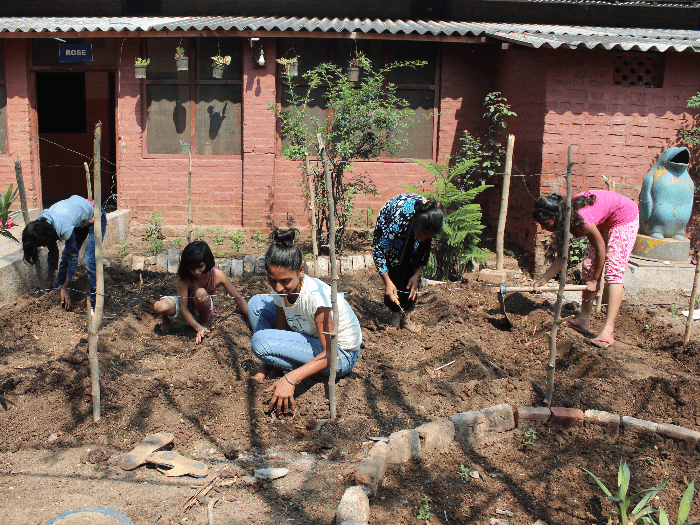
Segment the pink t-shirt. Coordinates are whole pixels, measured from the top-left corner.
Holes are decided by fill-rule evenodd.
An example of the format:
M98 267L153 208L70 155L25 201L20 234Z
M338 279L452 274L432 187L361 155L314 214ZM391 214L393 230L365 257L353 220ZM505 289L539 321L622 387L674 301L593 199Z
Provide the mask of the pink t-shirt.
M580 193L574 196L575 198L582 195L589 196L595 194L596 200L593 205L585 206L577 211L583 219L586 228L593 222L599 230L608 230L614 227L625 225L634 221L638 218L639 210L635 202L629 198L616 192L603 190L594 190Z

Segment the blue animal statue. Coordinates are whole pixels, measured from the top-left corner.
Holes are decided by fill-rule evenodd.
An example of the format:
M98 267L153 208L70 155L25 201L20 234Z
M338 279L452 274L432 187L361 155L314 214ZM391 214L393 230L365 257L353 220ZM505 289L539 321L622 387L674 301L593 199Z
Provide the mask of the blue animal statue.
M673 147L664 151L644 179L639 199L640 219L639 233L658 239L671 238L681 241L685 240L683 233L691 215L693 202L694 184L687 170L691 155L686 147Z

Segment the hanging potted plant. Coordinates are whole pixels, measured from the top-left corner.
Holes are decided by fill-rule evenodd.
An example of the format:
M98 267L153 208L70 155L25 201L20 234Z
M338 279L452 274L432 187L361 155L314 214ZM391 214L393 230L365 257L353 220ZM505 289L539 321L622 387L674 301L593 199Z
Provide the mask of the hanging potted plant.
M216 56L211 57L213 61L213 78L222 78L225 67L229 65L231 61L231 57L227 55L227 56L216 55Z
M286 74L292 77L297 77L299 73L298 66L299 66L298 55L290 58L280 58L276 61L281 64L284 68Z
M183 47L179 46L176 48L175 57L176 67L177 71L188 71L188 57L184 56L185 51Z
M147 67L150 62L150 59L143 59L138 56L135 60L134 68L135 74L135 78L146 79Z
M349 65L347 70L348 76L348 81L355 82L359 80L360 70L361 65L362 61L365 57L364 53L360 51L356 51L354 56L349 60Z

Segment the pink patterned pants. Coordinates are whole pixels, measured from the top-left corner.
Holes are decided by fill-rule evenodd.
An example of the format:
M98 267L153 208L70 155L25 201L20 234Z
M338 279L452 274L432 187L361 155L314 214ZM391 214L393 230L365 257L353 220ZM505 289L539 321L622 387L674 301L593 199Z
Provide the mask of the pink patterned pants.
M606 244L605 275L605 283L609 284L622 283L627 264L635 242L639 226L639 218L630 223L607 230L600 231ZM593 279L594 273L595 250L589 241L582 265L582 273L583 281L589 281Z

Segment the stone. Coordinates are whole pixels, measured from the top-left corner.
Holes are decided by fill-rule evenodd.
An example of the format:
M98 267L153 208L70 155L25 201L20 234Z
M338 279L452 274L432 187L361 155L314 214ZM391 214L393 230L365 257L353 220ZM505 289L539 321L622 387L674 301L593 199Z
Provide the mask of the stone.
M265 262L265 256L260 256L256 258L254 265L254 275L256 275L261 276L266 275Z
M354 255L350 258L352 258L352 271L355 272L361 271L365 269L365 260L364 255Z
M246 277L253 276L255 268L256 257L251 255L245 255L243 262L244 269L243 267L243 276Z
M454 442L455 434L455 426L453 422L447 419L427 423L420 426L416 429L420 437L420 448L421 456L428 454L445 450Z
M217 259L216 262L216 268L217 268L226 275L230 276L231 259L227 259L223 258L225 259Z
M151 266L155 266L157 263L157 256L148 256L150 257L145 257L144 261L144 265Z
M131 270L132 266L133 256L132 254L127 254L121 261L121 265L122 269L129 270Z
M609 440L616 440L619 434L620 420L620 415L603 411L593 410L586 410L584 413L584 425L587 427L591 425L601 426Z
M364 255L365 261L365 268L368 269L375 269L375 265L374 261L373 256L372 254L366 254Z
M494 406L485 408L480 410L484 415L488 423L488 429L492 432L505 432L511 430L515 427L514 415L512 407L508 404L500 404Z
M584 414L582 410L573 408L557 407L551 407L551 416L548 422L552 425L567 428L577 426L582 426L584 421Z
M340 257L337 261L339 269L339 273L344 275L353 273L352 261L352 257L346 256L344 257Z
M143 271L144 269L145 263L144 265L145 258L142 256L138 256L134 255L132 261L132 270L137 271Z
M336 522L339 523L347 522L368 523L370 516L370 508L369 499L364 487L355 485L346 489L336 510Z
M319 272L317 277L328 277L330 274L330 263L328 257L323 256L318 258L318 268Z
M623 416L621 419L622 426L625 432L630 431L645 435L652 435L656 433L658 429L658 424L653 422L638 419L628 416Z
M242 278L243 276L244 263L243 260L237 260L235 259L231 261L230 276L236 278Z
M157 255L156 270L158 272L164 273L167 272L168 266L168 253L162 252Z
M390 435L388 443L390 449L388 455L388 459L389 463L396 464L405 463L420 457L420 438L416 429L408 429L395 432Z
M274 480L285 476L289 473L289 469L285 468L264 468L262 469L256 469L254 472L254 476L256 479L269 480Z
M367 457L361 461L355 474L355 478L356 482L367 487L371 495L376 495L377 490L379 483L383 478L387 467L387 458L389 450L389 445L384 442L377 442L370 451Z
M524 426L536 428L541 426L547 423L551 415L550 409L546 407L519 407L515 412L515 422L516 426Z
M454 424L455 430L455 434L454 439L465 448L474 448L480 445L483 441L485 433L488 429L488 422L484 414L479 411L469 411L450 416L449 420Z
M175 274L178 270L181 254L181 249L168 249L168 263L167 267L168 269L168 273Z
M661 423L658 426L658 433L665 438L669 438L684 444L687 450L694 450L698 444L700 437L700 432L685 428L677 425Z
M507 279L507 272L504 270L484 269L478 272L478 281L496 284L505 284Z
M56 442L58 439L58 435L57 433L53 433L48 437L47 442L51 444L52 443Z

